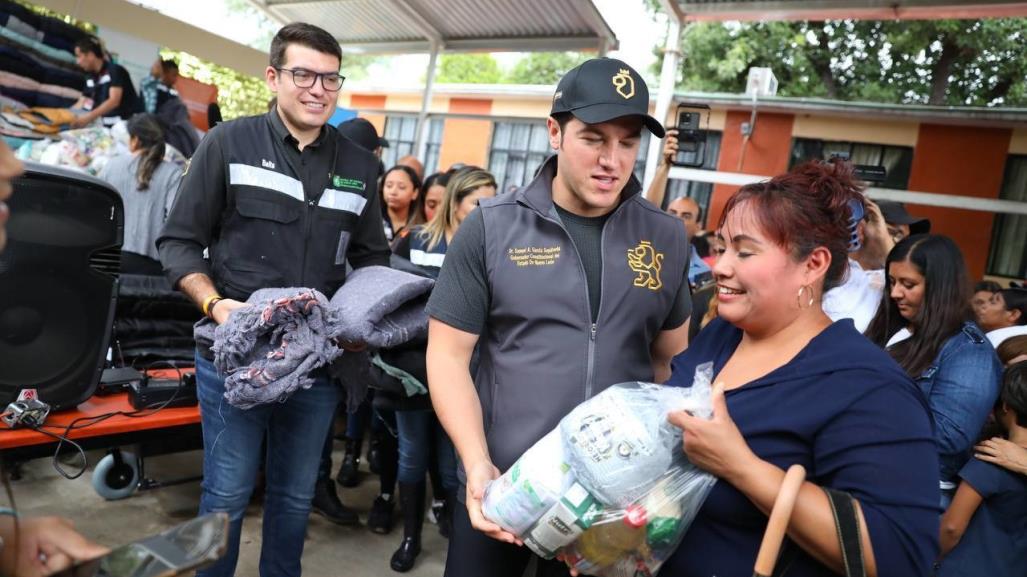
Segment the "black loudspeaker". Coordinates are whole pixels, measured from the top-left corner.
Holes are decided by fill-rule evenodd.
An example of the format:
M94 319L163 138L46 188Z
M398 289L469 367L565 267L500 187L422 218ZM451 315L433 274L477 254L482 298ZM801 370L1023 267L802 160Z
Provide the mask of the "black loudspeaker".
M116 303L125 211L119 194L105 181L60 168L28 163L24 175L15 180L13 196L7 201L10 211L7 246L0 255L0 408L15 400L22 388L36 388L40 399L57 409L74 407L91 396L99 382L106 359Z

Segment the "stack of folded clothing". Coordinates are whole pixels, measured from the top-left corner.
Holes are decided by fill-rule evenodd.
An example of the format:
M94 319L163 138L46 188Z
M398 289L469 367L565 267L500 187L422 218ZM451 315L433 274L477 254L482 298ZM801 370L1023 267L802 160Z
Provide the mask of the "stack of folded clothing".
M349 401L360 401L367 389L368 354L344 352L339 344L356 343L365 344L372 349L397 346L426 334L428 318L424 308L426 297L434 284L434 280L380 266L372 266L355 270L330 301L318 291L307 288L262 289L253 293L247 301L251 306L238 309L220 327L207 318L196 324L194 336L199 346L210 346L217 369L226 375L225 398L233 405L244 409L265 403L282 401L297 390L312 385L311 371L331 365L332 373L345 387Z
M0 93L27 106L66 108L74 104L81 95L81 91L85 84L85 76L75 63L74 44L88 34L83 30L54 18L40 15L19 4L6 0L0 0Z
M190 362L194 359L195 344L193 338L193 325L203 316L187 297L172 288L165 276L124 274L119 275L119 287L113 339L118 357L127 366L144 367L156 361L179 361Z

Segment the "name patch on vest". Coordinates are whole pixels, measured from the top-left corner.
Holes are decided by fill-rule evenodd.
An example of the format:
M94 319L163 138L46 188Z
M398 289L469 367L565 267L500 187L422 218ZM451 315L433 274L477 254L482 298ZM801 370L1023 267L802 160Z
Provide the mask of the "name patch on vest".
M347 188L362 191L366 190L366 182L356 179L342 177L338 175L333 175L331 180L332 184L335 188Z
M512 247L508 249L508 256L509 260L519 267L543 267L554 266L561 256L562 247L558 245L557 246L543 247L527 246L529 247Z

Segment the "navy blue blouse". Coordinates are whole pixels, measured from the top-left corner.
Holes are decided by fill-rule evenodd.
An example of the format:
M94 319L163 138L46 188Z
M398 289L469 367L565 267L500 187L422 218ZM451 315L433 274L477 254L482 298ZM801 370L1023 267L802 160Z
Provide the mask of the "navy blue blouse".
M929 576L938 553L939 517L938 454L926 399L897 364L884 352L857 332L848 318L831 324L787 364L726 394L728 411L756 456L784 469L797 462L806 468L809 481L848 492L861 503L880 577ZM767 519L744 495L725 481L717 482L682 543L660 572L661 577L701 577L750 575ZM690 386L696 365L713 360L715 374L720 372L739 344L743 332L721 319L716 319L701 332L687 350L673 360L670 385ZM835 575L830 570L801 550L787 574L791 577Z

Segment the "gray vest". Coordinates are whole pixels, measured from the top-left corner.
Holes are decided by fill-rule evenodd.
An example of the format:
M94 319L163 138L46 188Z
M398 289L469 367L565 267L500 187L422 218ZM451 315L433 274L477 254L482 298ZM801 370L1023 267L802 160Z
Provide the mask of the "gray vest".
M633 176L625 188L622 201L606 221L602 239L603 262L601 302L596 323L592 323L585 272L572 240L554 210L551 187L556 170L556 157L552 157L531 184L517 192L480 202L485 231L485 261L491 295L489 317L479 342L481 355L476 383L483 410L488 447L494 464L501 470L509 468L524 451L557 425L560 419L580 403L617 382L653 380L650 348L670 313L684 276L689 251L684 229L679 222L639 196L640 185Z

